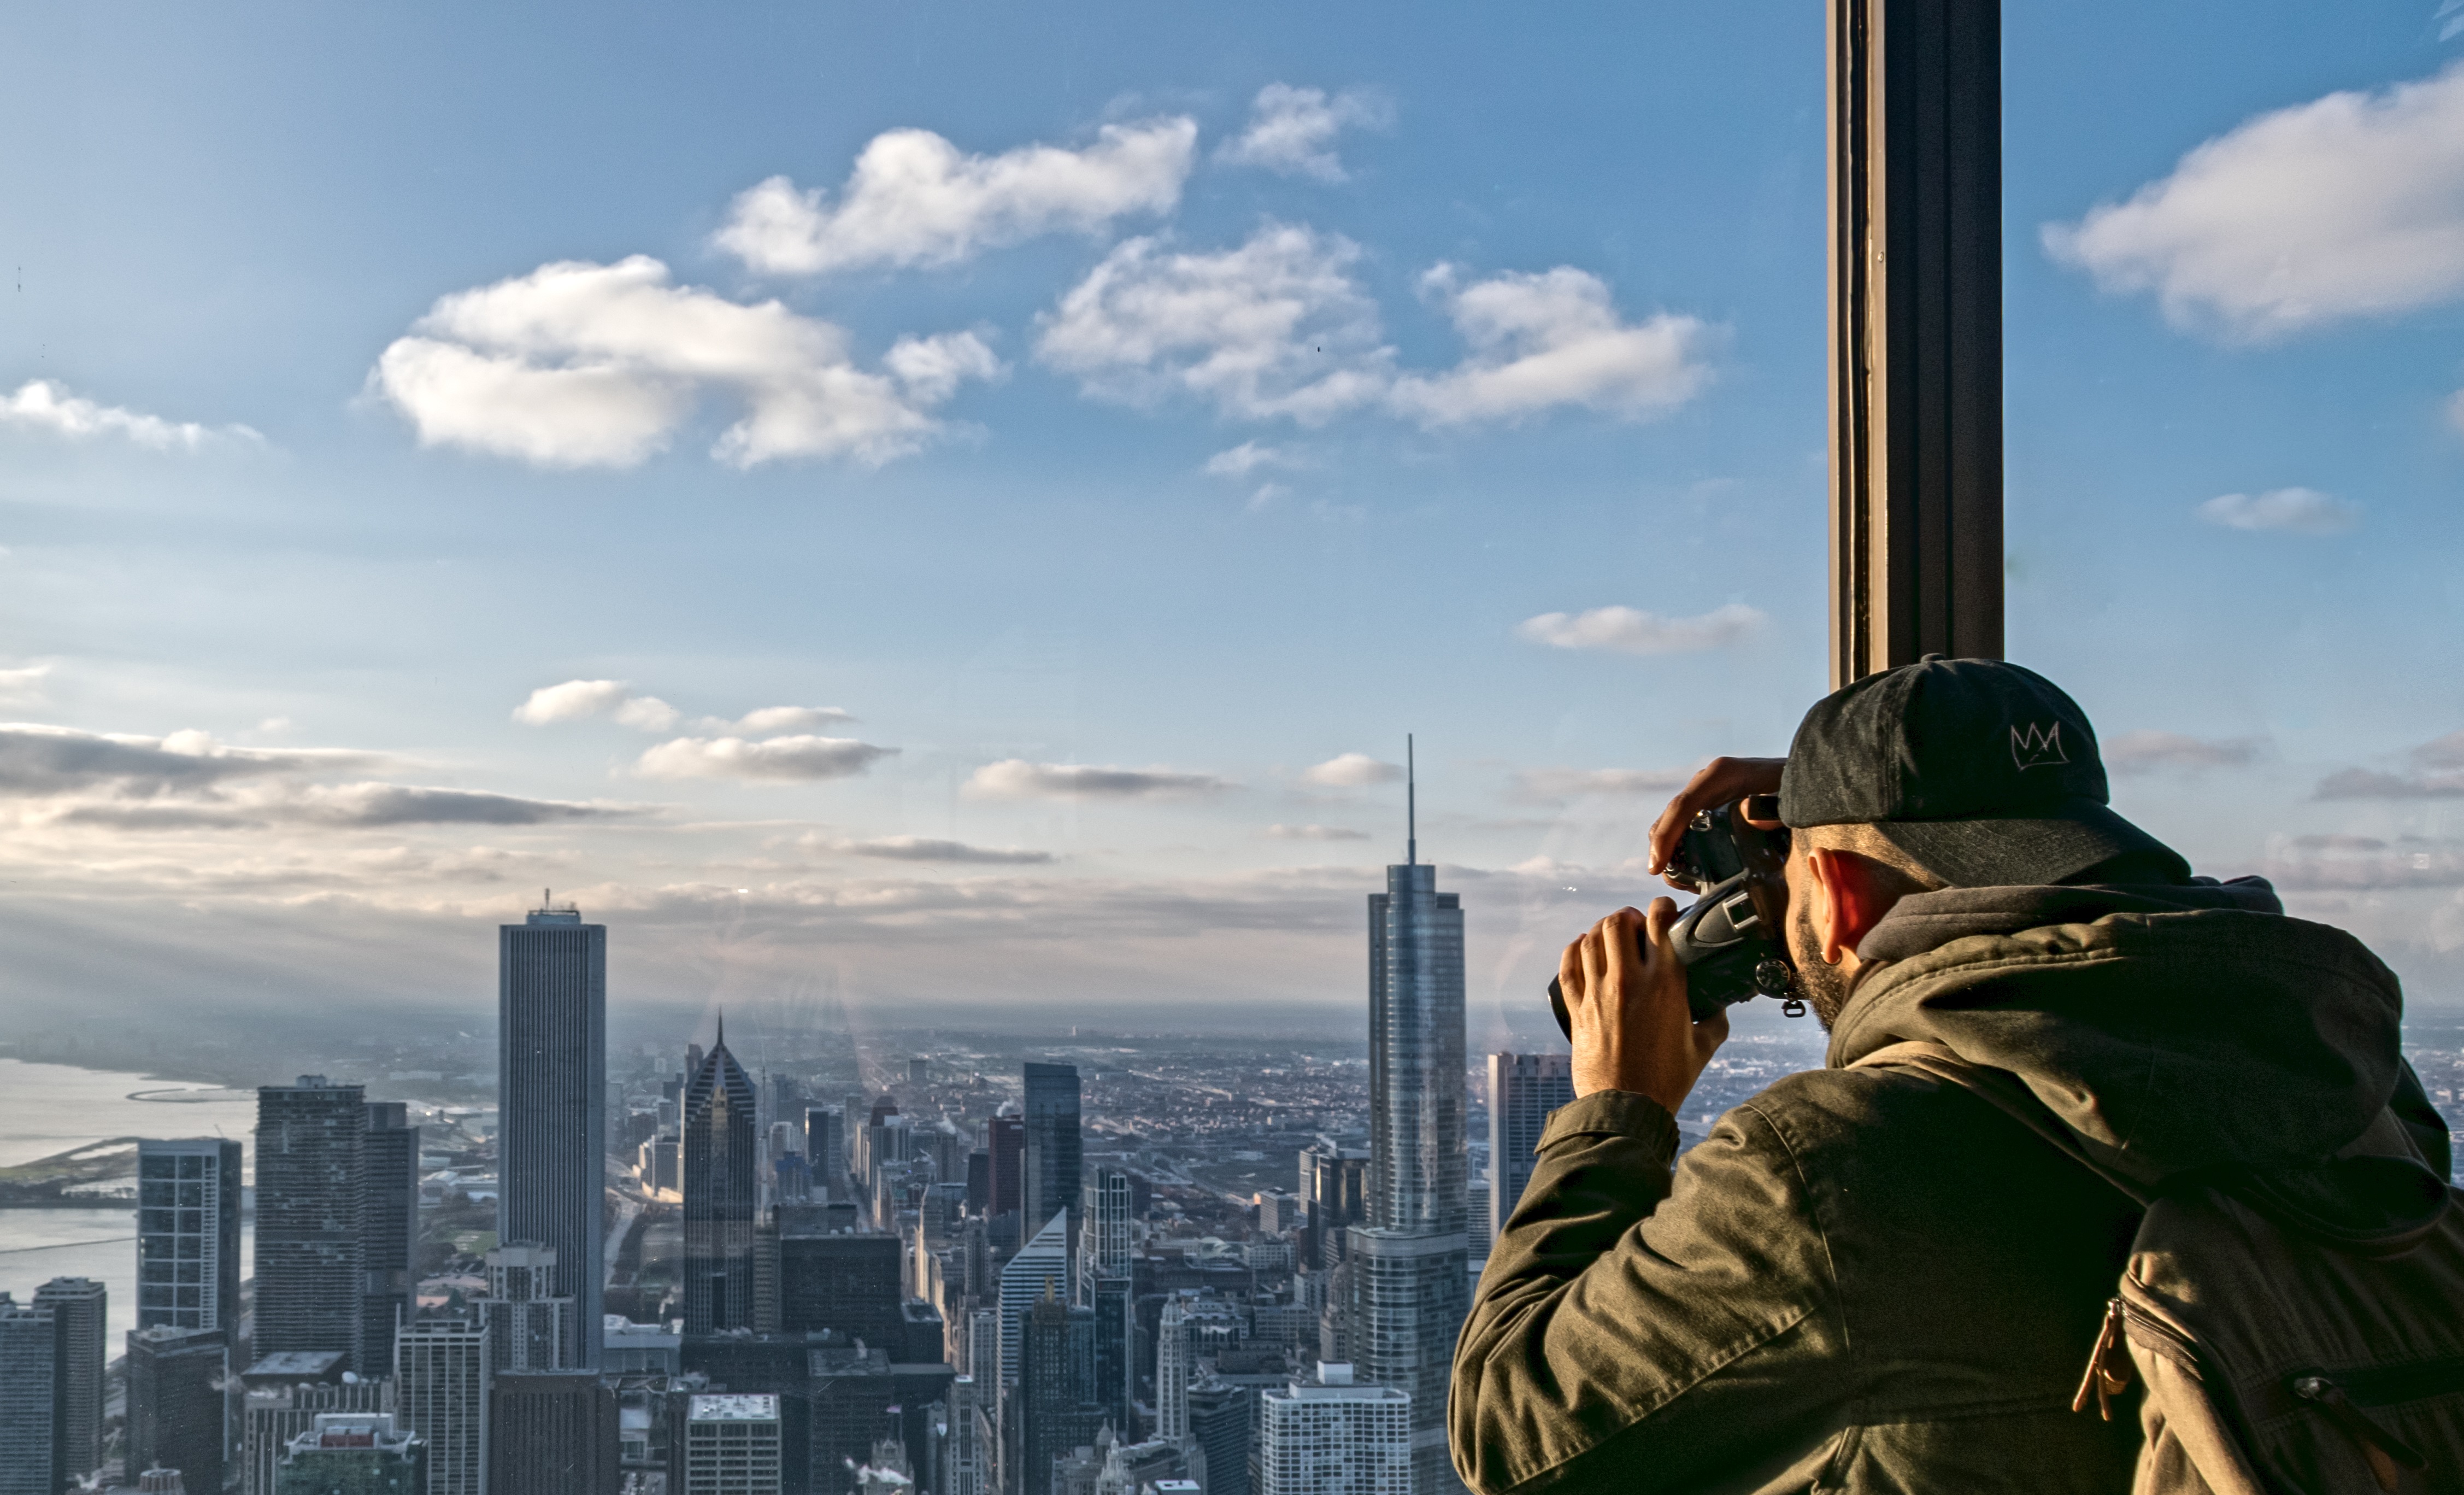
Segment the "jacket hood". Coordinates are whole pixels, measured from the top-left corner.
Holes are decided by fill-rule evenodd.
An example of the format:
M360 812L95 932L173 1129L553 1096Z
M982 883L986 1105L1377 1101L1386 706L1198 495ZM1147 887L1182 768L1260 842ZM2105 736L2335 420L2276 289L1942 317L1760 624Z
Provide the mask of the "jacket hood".
M2316 1225L2371 1232L2445 1200L2447 1136L2400 1054L2401 988L2395 975L2343 931L2288 916L2264 880L2222 883L1955 889L1906 897L1859 943L1859 956L1882 962L1859 983L1831 1038L1830 1064L1842 1067L1897 1041L1927 1041L2021 1080L2099 1167L2149 1192L2189 1176L2250 1184ZM2412 1161L2413 1167L2341 1166L2356 1154Z

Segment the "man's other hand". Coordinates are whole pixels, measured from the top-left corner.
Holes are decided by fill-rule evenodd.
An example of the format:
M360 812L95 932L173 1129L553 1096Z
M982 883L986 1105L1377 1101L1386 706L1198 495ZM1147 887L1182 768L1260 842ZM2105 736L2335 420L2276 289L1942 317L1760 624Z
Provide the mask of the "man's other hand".
M1656 874L1667 868L1683 835L1697 814L1720 805L1730 804L1752 795L1777 794L1787 758L1719 757L1705 763L1660 814L1649 834L1649 870Z
M1628 907L1607 916L1566 949L1561 958L1560 986L1571 1020L1573 1048L1572 1082L1577 1097L1611 1089L1641 1093L1677 1115L1705 1065L1729 1033L1726 1009L1695 1023L1687 1004L1686 974L1668 940L1678 912L1671 899L1654 899L1647 914Z

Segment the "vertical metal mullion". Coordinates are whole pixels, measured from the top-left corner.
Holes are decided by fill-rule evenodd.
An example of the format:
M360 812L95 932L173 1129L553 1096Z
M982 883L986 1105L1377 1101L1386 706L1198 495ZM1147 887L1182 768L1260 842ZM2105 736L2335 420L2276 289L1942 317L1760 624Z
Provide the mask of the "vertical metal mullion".
M1834 687L1934 651L1995 657L2002 648L1999 0L1832 0L1829 10L1832 671Z

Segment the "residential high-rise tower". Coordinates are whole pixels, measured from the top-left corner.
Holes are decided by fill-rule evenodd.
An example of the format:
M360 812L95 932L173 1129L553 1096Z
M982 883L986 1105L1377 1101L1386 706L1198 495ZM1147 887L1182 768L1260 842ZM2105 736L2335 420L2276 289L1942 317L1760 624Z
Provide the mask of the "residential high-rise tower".
M62 1432L66 1375L55 1316L47 1306L15 1303L0 1292L0 1495L56 1495L69 1476Z
M363 1235L366 1114L362 1087L331 1084L322 1075L302 1075L294 1087L260 1087L256 1132L253 1348L258 1356L296 1352L341 1351L346 1367L370 1374L384 1372L364 1357Z
M566 1349L567 1367L597 1368L603 1311L603 1220L606 1143L605 925L584 924L578 910L545 907L530 912L523 924L500 926L499 1046L500 1178L498 1240L542 1243L557 1253L557 1296L572 1298L574 1343ZM441 1456L431 1444L431 1464Z
M138 1287L137 1323L139 1328L233 1330L239 1317L243 1148L237 1140L210 1137L139 1141Z
M62 1458L69 1475L89 1475L102 1465L102 1427L105 1394L107 1292L102 1283L80 1277L52 1279L34 1291L34 1305L51 1309L60 1342Z
M1489 1238L1492 1243L1516 1206L1533 1170L1537 1143L1550 1112L1572 1102L1571 1055L1538 1055L1499 1052L1490 1054L1487 1066L1489 1132Z
M408 1124L404 1102L370 1102L364 1106L367 1132L363 1142L362 1251L362 1347L363 1366L381 1368L392 1364L392 1344L397 1323L416 1313L415 1271L418 1230L420 1129Z
M1441 1495L1459 1489L1447 1446L1446 1401L1454 1346L1468 1308L1464 1068L1463 926L1459 895L1437 891L1434 867L1417 861L1416 781L1407 772L1407 862L1387 868L1387 891L1369 898L1371 1139L1366 1224L1352 1227L1348 1253L1359 1309L1346 1338L1361 1377L1409 1394L1415 1495Z

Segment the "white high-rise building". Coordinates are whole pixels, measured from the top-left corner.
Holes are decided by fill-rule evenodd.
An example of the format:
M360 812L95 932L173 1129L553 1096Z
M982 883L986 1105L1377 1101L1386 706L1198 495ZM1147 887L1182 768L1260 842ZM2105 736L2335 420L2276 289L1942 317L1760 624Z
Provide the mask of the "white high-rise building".
M1413 1495L1415 1456L1411 1396L1399 1389L1355 1381L1350 1365L1322 1362L1315 1382L1294 1380L1285 1389L1265 1391L1261 1398L1259 1495Z
M398 1424L419 1434L427 1443L427 1495L483 1495L489 1461L488 1394L491 1372L490 1333L484 1313L475 1317L424 1317L403 1324L395 1339Z
M242 1186L242 1145L236 1140L211 1137L139 1141L138 1328L165 1326L186 1329L236 1329L239 1302Z
M1063 1210L1054 1214L1001 1269L1000 1282L1001 1362L1004 1384L1018 1379L1023 1321L1028 1310L1049 1291L1057 1298L1067 1301L1069 1277L1067 1212Z
M1192 1376L1191 1345L1180 1298L1168 1298L1161 1308L1155 1354L1156 1439L1177 1444L1186 1441L1189 1435L1187 1393Z
M685 1430L683 1495L781 1495L783 1481L780 1396L770 1394L697 1395L690 1399Z
M1454 1346L1468 1309L1463 917L1458 895L1436 890L1434 867L1418 863L1416 826L1407 821L1407 862L1387 868L1387 891L1370 897L1371 1005L1370 1014L1371 1142L1365 1224L1351 1227L1349 1258L1357 1276L1353 1300L1359 1306L1342 1335L1361 1378L1409 1394L1416 1495L1443 1495L1460 1490L1447 1445L1446 1404ZM1416 816L1416 791L1407 776L1407 815Z
M554 1249L535 1242L516 1242L497 1246L485 1256L491 1289L483 1309L491 1331L491 1372L554 1372L572 1368L566 1356L579 1338L570 1322L575 1308L571 1298L555 1295L557 1254Z
M1492 1243L1517 1205L1533 1169L1537 1143L1551 1111L1572 1103L1571 1055L1499 1052L1490 1054L1487 1066L1489 1133L1489 1202L1487 1237Z

